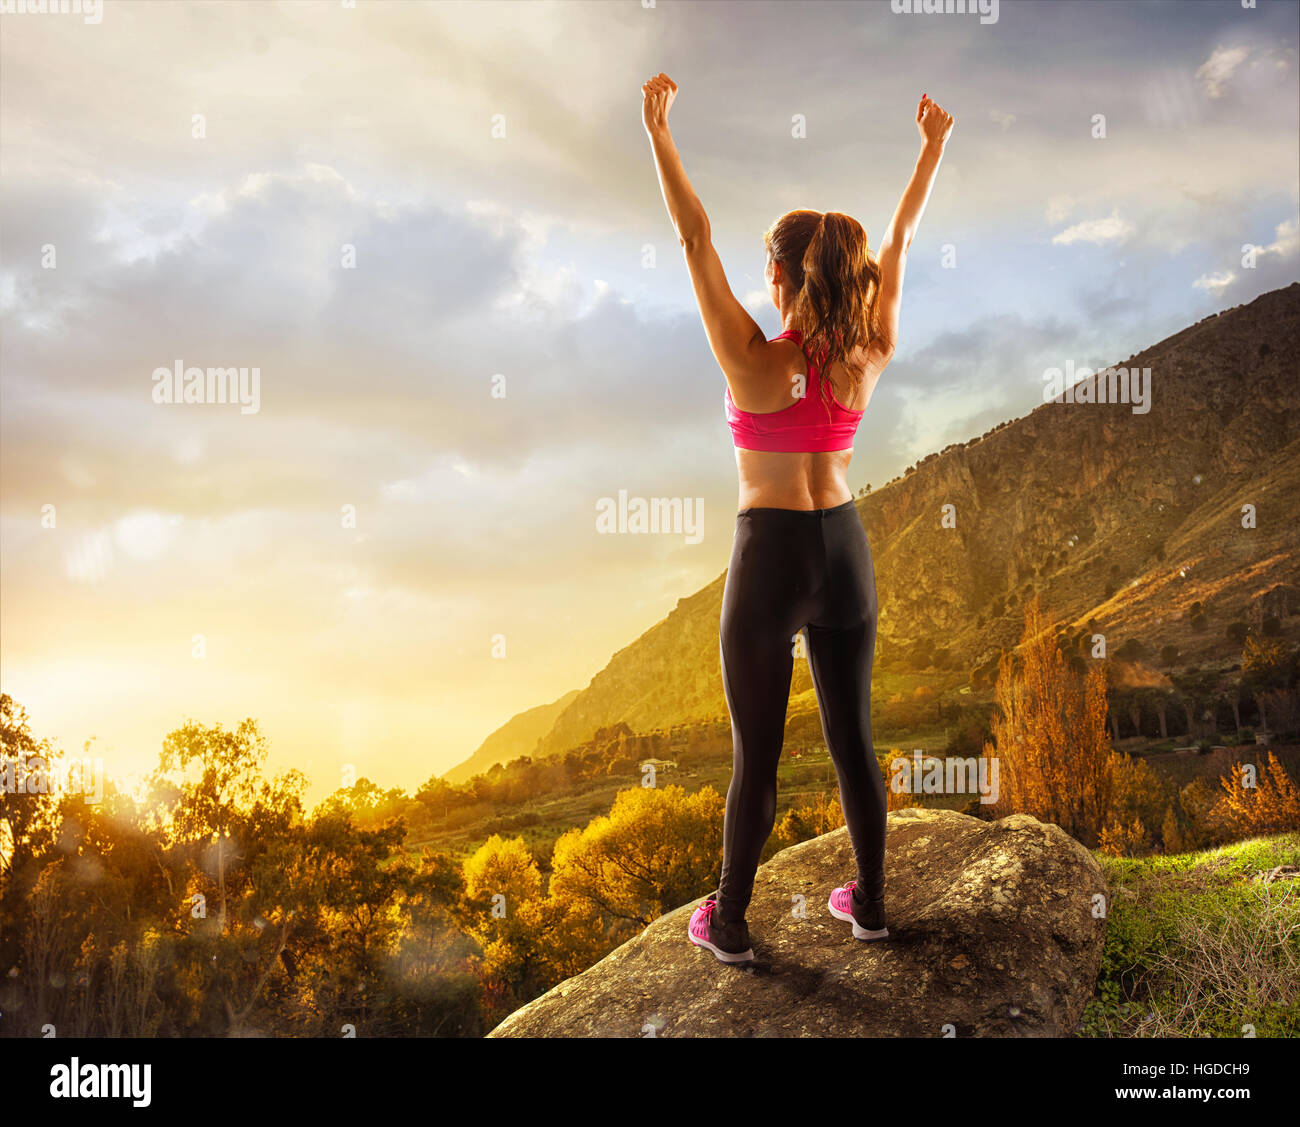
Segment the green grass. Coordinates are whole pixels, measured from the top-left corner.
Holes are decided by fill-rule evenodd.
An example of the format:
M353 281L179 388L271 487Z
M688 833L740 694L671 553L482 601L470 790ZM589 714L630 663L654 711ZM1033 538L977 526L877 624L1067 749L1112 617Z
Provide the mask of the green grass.
M1240 1037L1252 1025L1256 1036L1300 1037L1300 881L1286 880L1265 884L1253 879L1258 872L1282 865L1300 865L1300 833L1288 833L1236 843L1204 852L1134 859L1098 858L1111 890L1106 943L1100 975L1084 1018L1084 1036Z

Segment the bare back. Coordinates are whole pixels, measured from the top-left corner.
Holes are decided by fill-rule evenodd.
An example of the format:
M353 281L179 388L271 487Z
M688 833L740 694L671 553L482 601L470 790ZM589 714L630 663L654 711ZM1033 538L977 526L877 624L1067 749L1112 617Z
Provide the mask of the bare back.
M804 510L831 508L851 500L853 495L846 481L853 449L820 453L778 453L739 448L735 449L739 479L738 508L776 508ZM807 373L807 361L798 345L787 339L770 342L768 347L789 355L788 370L782 380L772 382L770 388L759 389L750 384L743 388L732 387L732 396L742 410L760 413L774 412L789 404L791 377ZM829 378L835 395L845 407L855 411L865 410L878 381L888 362L888 357L866 354L864 378L853 403L845 399L852 382L842 363L832 364L824 375Z

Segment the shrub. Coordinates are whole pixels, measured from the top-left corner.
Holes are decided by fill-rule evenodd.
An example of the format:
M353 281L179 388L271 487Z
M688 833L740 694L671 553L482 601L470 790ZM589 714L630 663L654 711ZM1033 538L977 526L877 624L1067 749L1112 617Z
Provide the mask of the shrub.
M1124 661L1136 661L1142 658L1146 651L1142 643L1137 638L1128 638L1116 652L1116 657Z

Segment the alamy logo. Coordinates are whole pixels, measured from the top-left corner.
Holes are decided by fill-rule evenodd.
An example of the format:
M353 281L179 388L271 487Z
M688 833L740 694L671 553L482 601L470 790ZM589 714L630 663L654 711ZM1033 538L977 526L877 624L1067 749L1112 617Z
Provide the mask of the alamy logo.
M78 1057L72 1057L69 1064L57 1064L51 1067L50 1096L55 1098L130 1098L135 1107L148 1107L151 1101L151 1064L81 1064Z
M154 402L160 404L240 403L242 414L256 414L260 409L260 368L184 368L182 360L176 359L173 368L158 367L153 373L154 386L152 396Z
M102 0L0 0L0 15L24 14L43 15L83 15L85 24L97 25L101 23L103 16Z
M703 498L629 498L626 490L619 490L617 499L605 496L596 501L596 531L601 534L623 533L627 534L650 533L684 534L686 544L698 544L703 540Z
M910 759L899 755L890 764L890 786L894 793L927 794L978 794L980 804L991 804L997 801L999 793L998 776L1000 763L996 757L963 758L959 757L942 758L926 754L917 748Z
M966 15L978 15L980 24L993 24L998 21L999 9L999 0L891 0L891 10L894 14L937 15L945 14Z
M104 796L105 766L102 758L85 756L64 761L51 759L38 755L21 755L0 758L0 792L8 794L54 794L81 795L86 803L93 805L102 802Z
M1131 403L1133 414L1145 414L1151 410L1152 373L1150 368L1105 367L1097 371L1085 366L1076 368L1072 360L1067 360L1065 370L1055 367L1046 369L1043 374L1044 384L1043 400L1048 403L1093 404Z

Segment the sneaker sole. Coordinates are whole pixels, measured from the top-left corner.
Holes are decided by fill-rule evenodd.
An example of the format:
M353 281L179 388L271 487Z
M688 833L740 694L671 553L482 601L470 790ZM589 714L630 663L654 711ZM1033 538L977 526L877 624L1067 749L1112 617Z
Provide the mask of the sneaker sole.
M724 951L706 940L701 940L688 933L688 937L692 944L709 951L721 962L727 964L736 964L754 961L754 953L751 949L738 953Z
M889 934L887 927L882 929L874 930L863 928L850 913L846 913L838 909L828 901L828 908L832 916L837 919L852 924L852 931L855 938L865 941L873 941L887 938Z

